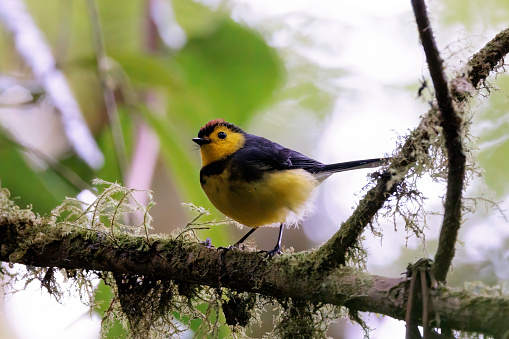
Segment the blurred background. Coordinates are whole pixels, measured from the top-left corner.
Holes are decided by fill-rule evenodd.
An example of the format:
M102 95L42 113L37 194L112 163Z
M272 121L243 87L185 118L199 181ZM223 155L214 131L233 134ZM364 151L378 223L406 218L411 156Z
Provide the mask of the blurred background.
M168 233L187 224L194 216L182 203L187 202L210 209L212 218L223 218L208 201L199 184L200 155L191 140L208 120L221 117L254 134L261 135L324 162L338 162L391 155L401 138L418 125L419 117L429 109L430 89L417 93L425 80L431 86L409 1L259 0L202 1L176 0L79 0L1 0L0 5L0 186L8 189L20 207L30 206L41 215L47 214L67 196L87 199L93 177L123 184L130 188L153 190L156 205L151 211L155 233ZM484 174L472 180L466 194L468 206L476 207L475 213L469 214L461 231L449 284L462 287L465 281L481 281L492 286L509 279L509 225L500 210L508 210L509 176L509 76L503 74L490 78L490 94L472 100L472 141L476 146L475 160ZM34 283L26 291L5 295L0 320L0 338L98 338L102 310L85 307L75 295L58 304ZM509 3L504 0L429 0L430 17L449 75L460 73L469 57L509 23ZM425 177L417 184L425 195L426 221L425 242L406 231L402 220L381 220L375 228L383 238L366 231L363 243L368 252L367 267L371 273L398 277L409 263L435 252L440 223L445 184ZM334 175L321 186L314 214L298 228L285 232L282 246L300 251L314 248L326 241L349 215L361 197L370 171L362 170ZM365 313L373 338L404 338L404 323ZM201 239L210 237L214 246L229 246L246 232L230 224L198 232ZM329 335L335 338L363 338L360 327L341 320L330 328ZM277 229L265 228L253 234L258 249L271 249L277 238ZM258 337L271 328L272 313L263 314L264 326L253 326L252 335Z

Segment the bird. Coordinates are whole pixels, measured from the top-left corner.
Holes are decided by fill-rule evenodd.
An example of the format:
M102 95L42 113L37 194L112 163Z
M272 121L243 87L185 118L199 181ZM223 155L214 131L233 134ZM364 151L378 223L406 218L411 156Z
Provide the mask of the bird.
M377 167L387 163L388 158L378 158L329 164L325 164L263 137L244 132L241 128L222 119L212 119L199 130L197 137L192 139L200 148L202 166L200 172L200 184L207 197L220 212L241 224L252 228L247 234L229 248L237 246L243 242L259 227L279 224L279 235L274 249L264 252L270 257L281 252L281 243L284 225L289 222L290 217L302 217L317 186L333 173L356 169Z

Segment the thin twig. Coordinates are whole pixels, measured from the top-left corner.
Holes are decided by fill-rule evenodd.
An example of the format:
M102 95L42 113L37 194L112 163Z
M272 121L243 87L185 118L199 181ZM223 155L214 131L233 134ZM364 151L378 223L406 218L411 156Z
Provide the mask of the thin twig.
M439 244L433 267L434 275L438 281L444 282L455 253L455 246L459 229L461 224L461 201L464 182L466 158L464 154L460 131L462 120L455 110L446 77L443 71L443 64L438 51L428 17L424 0L412 0L412 4L421 40L425 53L431 77L433 81L437 103L441 113L441 124L444 134L448 160L448 173L444 217L439 240Z
M137 126L133 150L131 154L129 166L125 181L125 185L130 188L146 189L150 189L154 178L160 147L160 143L153 130L149 127L147 121L141 120L136 122ZM154 2L153 0L145 0L145 14L144 18L145 24L145 49L151 54L156 54L161 52L160 40L156 25L152 17ZM158 97L153 90L146 90L144 93L144 100L149 110L160 111L164 109ZM141 192L133 192L132 200L136 197L141 201L141 205L145 205L149 198ZM133 224L138 222L141 218L141 211L136 211L130 216ZM136 105L131 99L126 98L128 110L133 110ZM146 215L143 215L143 223L145 224ZM128 91L125 87L123 90ZM127 98L131 95L126 95ZM148 234L148 229L145 233Z
M101 85L104 98L105 106L111 127L114 145L120 172L123 180L128 167L127 154L119 117L117 105L113 88L108 74L111 66L111 63L106 54L102 34L102 30L99 17L96 0L87 0L86 3L90 19L94 51L96 55L98 70L98 74Z

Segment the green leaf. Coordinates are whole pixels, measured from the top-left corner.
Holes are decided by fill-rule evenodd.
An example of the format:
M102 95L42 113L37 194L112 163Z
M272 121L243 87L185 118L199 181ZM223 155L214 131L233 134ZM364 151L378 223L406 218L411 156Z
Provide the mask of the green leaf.
M227 17L226 13L216 12L201 4L188 0L172 0L172 5L175 13L176 19L181 28L186 32L188 38L194 38L200 36L209 35L210 32L215 30L218 24Z
M222 117L238 124L242 124L258 109L270 101L276 88L280 85L283 72L282 64L274 49L268 46L259 34L228 19L220 23L214 31L209 32L209 35L190 39L187 44L176 56L176 60L186 75L185 82L187 93L174 99L171 114L187 114L203 117L203 123L212 118Z
M38 170L28 164L26 160L26 156L22 154L19 147L3 135L0 135L0 161L2 164L0 167L0 186L9 189L11 196L17 199L16 202L21 207L32 205L34 212L42 214L47 214L67 196L71 196L75 195L80 191L73 187L63 178L60 175L50 168L43 170Z
M147 55L132 53L126 53L124 54L112 54L112 58L118 62L125 72L129 79L137 85L152 87L153 86L162 87L169 91L175 91L182 81L180 72L177 68L174 61L171 60L169 56L161 56Z
M102 279L101 279L99 284L95 291L94 295L96 304L97 306L93 309L102 319L110 306L110 304L114 296L110 286L106 285ZM125 333L120 323L116 322L108 331L105 335L106 338L126 338L128 333Z

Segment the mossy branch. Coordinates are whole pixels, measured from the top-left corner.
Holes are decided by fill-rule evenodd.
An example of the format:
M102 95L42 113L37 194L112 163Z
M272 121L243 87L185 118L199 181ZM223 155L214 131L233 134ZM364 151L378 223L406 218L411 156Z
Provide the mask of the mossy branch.
M365 311L387 315L397 319L405 319L405 278L391 278L373 275L346 267L340 267L327 271L319 270L311 253L284 254L270 260L256 252L210 249L201 244L159 236L137 236L124 233L113 239L101 231L79 228L69 233L68 226L57 226L49 220L29 215L13 216L3 213L0 217L0 261L32 266L101 271L149 277L153 280L171 280L177 283L205 285L213 287L225 287L239 291L254 292L273 297L344 306L353 311ZM506 319L509 317L509 299L501 296L478 295L470 291L440 288L433 298L437 317L451 329L497 335L509 329ZM486 318L487 312L492 314Z
M469 71L467 77L470 83L475 87L476 87L485 80L492 71L502 62L504 58L509 52L509 28L500 32L477 53L472 57L468 64Z

